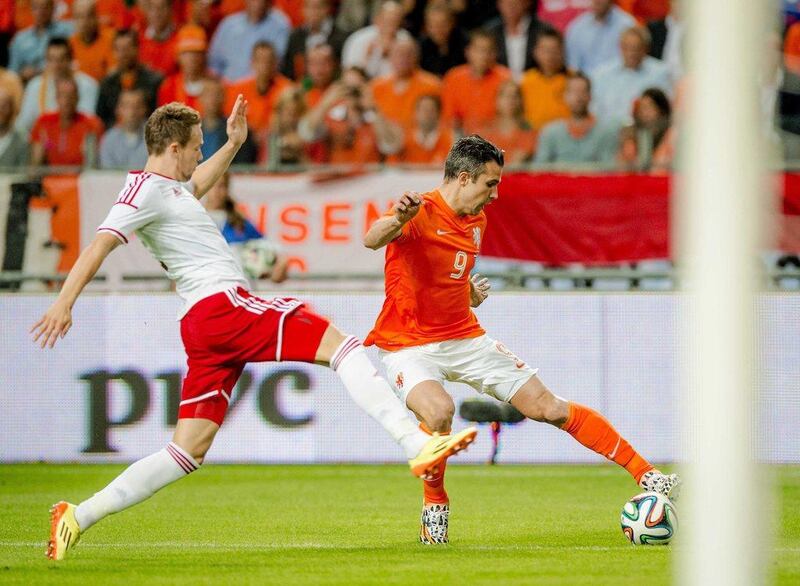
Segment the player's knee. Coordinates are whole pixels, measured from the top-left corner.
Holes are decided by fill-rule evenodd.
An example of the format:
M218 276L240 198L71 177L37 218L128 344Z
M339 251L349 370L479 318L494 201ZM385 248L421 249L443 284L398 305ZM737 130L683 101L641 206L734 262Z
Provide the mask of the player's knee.
M443 433L450 431L452 426L452 422L455 412L455 406L451 398L448 396L439 400L433 405L425 419L425 423L431 431Z

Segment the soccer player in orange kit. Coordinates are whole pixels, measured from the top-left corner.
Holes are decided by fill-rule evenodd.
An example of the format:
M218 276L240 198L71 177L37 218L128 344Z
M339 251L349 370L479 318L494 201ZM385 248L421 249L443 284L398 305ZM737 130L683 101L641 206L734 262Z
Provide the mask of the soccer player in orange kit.
M568 401L552 393L539 378L536 372L501 343L487 336L472 310L487 298L489 286L486 280L470 276L487 223L483 207L497 198L504 160L503 151L476 134L459 139L452 147L445 162L444 180L440 188L424 194L406 192L390 212L374 223L364 237L364 245L374 250L387 246L385 266L385 302L376 323L364 344L377 346L394 390L420 420L424 431L448 434L456 406L442 385L445 380L466 383L478 391L511 404L530 419L551 424L572 435L579 443L624 467L642 488L675 497L680 480L676 475L664 475L638 454L602 415L591 408ZM424 498L419 539L423 544L448 543L449 500L444 485L444 464L436 474L424 479Z

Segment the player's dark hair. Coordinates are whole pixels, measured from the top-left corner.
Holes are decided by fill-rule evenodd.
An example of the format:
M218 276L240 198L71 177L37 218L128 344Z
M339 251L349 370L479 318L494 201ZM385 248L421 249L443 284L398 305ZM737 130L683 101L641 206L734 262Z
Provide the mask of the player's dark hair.
M493 144L476 134L458 138L449 151L445 164L444 179L446 181L457 178L460 173L468 172L473 182L485 171L485 165L491 161L496 162L501 168L504 164L504 156L503 151Z
M193 126L200 124L201 120L200 114L195 110L179 102L171 102L156 109L150 116L145 125L145 141L147 149L149 155L161 155L172 142L176 142L182 147L186 145L190 139Z

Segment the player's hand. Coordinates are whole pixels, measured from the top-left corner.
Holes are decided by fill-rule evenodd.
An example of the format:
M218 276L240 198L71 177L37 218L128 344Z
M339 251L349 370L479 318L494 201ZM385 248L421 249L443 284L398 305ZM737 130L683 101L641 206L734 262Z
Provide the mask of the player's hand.
M478 273L472 276L469 282L470 284L470 295L471 307L477 307L489 296L490 285L487 278L482 278Z
M227 121L226 129L228 140L238 148L246 141L248 132L247 121L246 116L248 103L245 99L242 94L239 94L232 109L231 113Z
M33 340L36 344L41 338L40 347L43 348L48 346L52 349L59 337L63 338L72 326L71 310L69 306L56 301L47 311L41 319L31 328L30 333L34 334Z
M403 225L416 216L424 202L422 196L417 192L405 192L394 206L394 214L398 221Z

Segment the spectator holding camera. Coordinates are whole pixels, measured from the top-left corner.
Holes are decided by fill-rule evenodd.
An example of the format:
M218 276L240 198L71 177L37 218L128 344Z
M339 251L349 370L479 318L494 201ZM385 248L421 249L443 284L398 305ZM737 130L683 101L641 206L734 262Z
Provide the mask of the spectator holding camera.
M368 87L365 73L356 67L344 71L341 81L335 83L328 89L318 105L302 118L299 125L299 134L306 143L322 142L326 149L325 163L376 163L381 161L384 155L394 154L402 147L402 130L384 119L376 109Z

